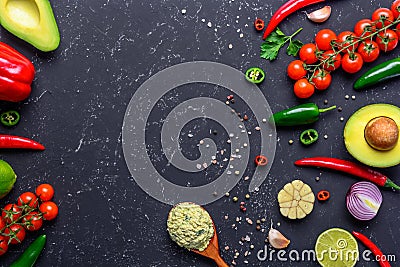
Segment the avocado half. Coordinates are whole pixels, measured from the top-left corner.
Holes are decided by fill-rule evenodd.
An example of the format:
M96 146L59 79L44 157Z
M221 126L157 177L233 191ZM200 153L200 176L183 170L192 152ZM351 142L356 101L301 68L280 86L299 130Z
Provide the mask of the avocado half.
M3 27L16 36L24 40L40 50L46 52L55 50L59 46L60 40L60 36L57 24L49 0L0 0L0 22Z
M347 122L344 129L344 140L346 148L351 155L359 161L369 166L382 168L391 167L400 164L400 142L398 139L391 150L379 150L370 145L366 139L365 130L369 122L373 121L374 119L382 117L392 119L399 128L400 126L400 108L396 106L388 104L372 104L363 107L354 113Z

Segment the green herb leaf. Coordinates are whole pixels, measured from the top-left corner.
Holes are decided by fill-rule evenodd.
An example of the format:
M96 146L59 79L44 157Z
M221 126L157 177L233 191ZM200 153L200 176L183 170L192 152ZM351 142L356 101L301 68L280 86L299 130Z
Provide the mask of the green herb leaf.
M303 45L303 43L299 40L295 40L290 42L287 48L287 54L290 56L297 56L297 55L299 51Z
M261 46L261 52L260 57L271 61L276 59L278 55L280 49L289 41L289 46L287 49L287 54L290 55L296 56L298 52L303 44L298 40L291 41L293 37L303 29L301 28L294 33L290 36L286 36L279 28L276 28L266 39L264 43Z
M261 53L260 57L271 61L277 58L278 53L280 49L284 44L285 43L269 42L264 42L261 46Z

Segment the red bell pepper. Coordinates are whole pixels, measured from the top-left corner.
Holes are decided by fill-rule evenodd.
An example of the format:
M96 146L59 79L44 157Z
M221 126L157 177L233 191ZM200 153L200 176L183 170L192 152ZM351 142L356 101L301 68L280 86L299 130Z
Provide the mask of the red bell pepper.
M35 74L35 70L33 65L31 61L14 49L8 45L4 43L0 42L0 100L8 101L13 102L17 102L21 101L25 99L30 95L31 89L31 84L33 80Z

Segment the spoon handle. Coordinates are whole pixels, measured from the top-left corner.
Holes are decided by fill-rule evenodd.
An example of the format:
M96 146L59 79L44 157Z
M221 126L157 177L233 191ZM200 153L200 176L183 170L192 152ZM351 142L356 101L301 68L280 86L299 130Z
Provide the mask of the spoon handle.
M219 254L215 257L214 261L216 262L216 263L218 267L229 267L229 265L223 260Z

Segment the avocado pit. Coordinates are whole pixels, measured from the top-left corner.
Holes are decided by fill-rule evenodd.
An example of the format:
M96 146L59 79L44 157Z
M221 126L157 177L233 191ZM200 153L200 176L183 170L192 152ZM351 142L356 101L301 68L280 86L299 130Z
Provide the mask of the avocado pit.
M364 131L364 135L365 139L370 146L375 149L382 151L386 151L390 150L394 148L398 142L399 134L399 130L398 126L394 120L390 118L382 116L370 120L366 126Z

